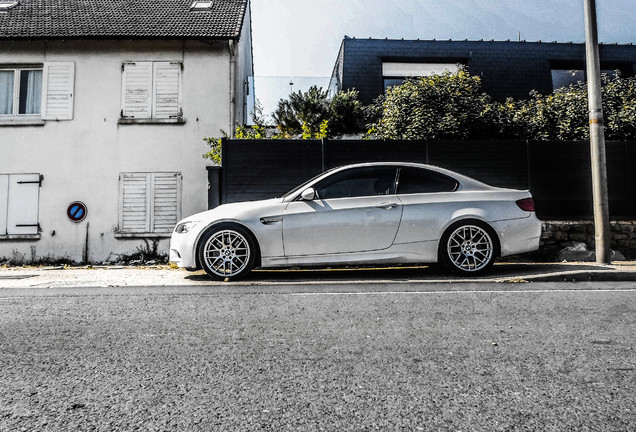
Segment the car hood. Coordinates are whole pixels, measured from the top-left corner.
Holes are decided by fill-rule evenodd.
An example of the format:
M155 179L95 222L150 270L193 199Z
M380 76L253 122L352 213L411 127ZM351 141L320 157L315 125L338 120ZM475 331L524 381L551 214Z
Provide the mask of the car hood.
M283 202L283 198L274 198L265 200L240 202L234 203L224 204L209 210L192 215L180 221L181 222L195 221L200 222L210 222L218 220L238 220L243 219L256 212L258 212L262 209L266 209L272 206Z

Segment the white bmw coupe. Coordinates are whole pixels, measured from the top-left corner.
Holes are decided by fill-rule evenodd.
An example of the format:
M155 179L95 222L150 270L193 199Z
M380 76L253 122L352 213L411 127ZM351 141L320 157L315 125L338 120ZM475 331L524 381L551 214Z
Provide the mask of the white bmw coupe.
M449 270L466 275L476 275L487 271L498 257L533 251L539 248L541 225L534 212L534 203L528 191L497 188L442 168L417 163L364 163L331 169L297 187L281 197L267 200L226 204L181 220L176 226L170 241L170 261L181 267L204 270L213 279L238 280L256 267L422 263L441 263Z

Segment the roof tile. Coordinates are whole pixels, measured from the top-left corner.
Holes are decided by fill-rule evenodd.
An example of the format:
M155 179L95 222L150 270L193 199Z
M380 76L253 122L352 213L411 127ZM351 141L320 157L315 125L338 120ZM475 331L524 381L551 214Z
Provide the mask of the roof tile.
M0 13L0 39L87 38L91 39L124 38L161 38L191 38L234 39L239 37L247 6L248 0L214 0L212 7L208 10L191 10L192 0L20 0L20 4L6 12Z

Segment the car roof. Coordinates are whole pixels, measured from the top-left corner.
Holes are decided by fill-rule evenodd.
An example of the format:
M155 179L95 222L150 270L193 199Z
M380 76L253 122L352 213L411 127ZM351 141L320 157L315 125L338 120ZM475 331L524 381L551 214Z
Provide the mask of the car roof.
M406 167L413 167L426 169L450 176L459 181L461 185L461 189L490 189L494 187L470 177L445 168L429 164L414 162L404 162L390 161L388 162L368 162L343 165L327 171L324 173L331 173L342 170L359 167L387 166Z
M447 169L433 165L414 162L399 162L392 161L388 162L368 162L351 164L335 167L327 170L312 179L288 192L283 198L287 200L291 201L297 198L304 188L316 183L326 177L340 171L355 168L381 166L410 167L425 169L449 176L459 182L460 185L456 191L481 190L485 190L498 189L494 187L469 177Z

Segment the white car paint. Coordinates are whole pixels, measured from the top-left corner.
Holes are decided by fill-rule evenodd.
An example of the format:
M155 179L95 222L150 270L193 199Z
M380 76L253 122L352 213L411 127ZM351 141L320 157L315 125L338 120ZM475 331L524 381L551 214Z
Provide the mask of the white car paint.
M479 221L493 229L499 247L500 257L538 249L542 226L533 212L522 210L515 202L520 199L531 198L530 192L491 187L468 177L434 166L410 163L371 163L353 165L329 171L298 188L292 193L277 199L229 204L185 218L178 226L187 222L197 222L185 233L174 232L171 239L170 260L180 267L195 268L200 267L197 257L197 248L201 238L208 229L223 223L237 224L247 229L253 236L260 251L258 266L266 267L281 267L297 265L436 262L440 240L447 229L459 221ZM396 194L305 200L301 196L303 192L336 173L355 168L408 167L427 170L449 176L458 182L457 190L450 192Z

